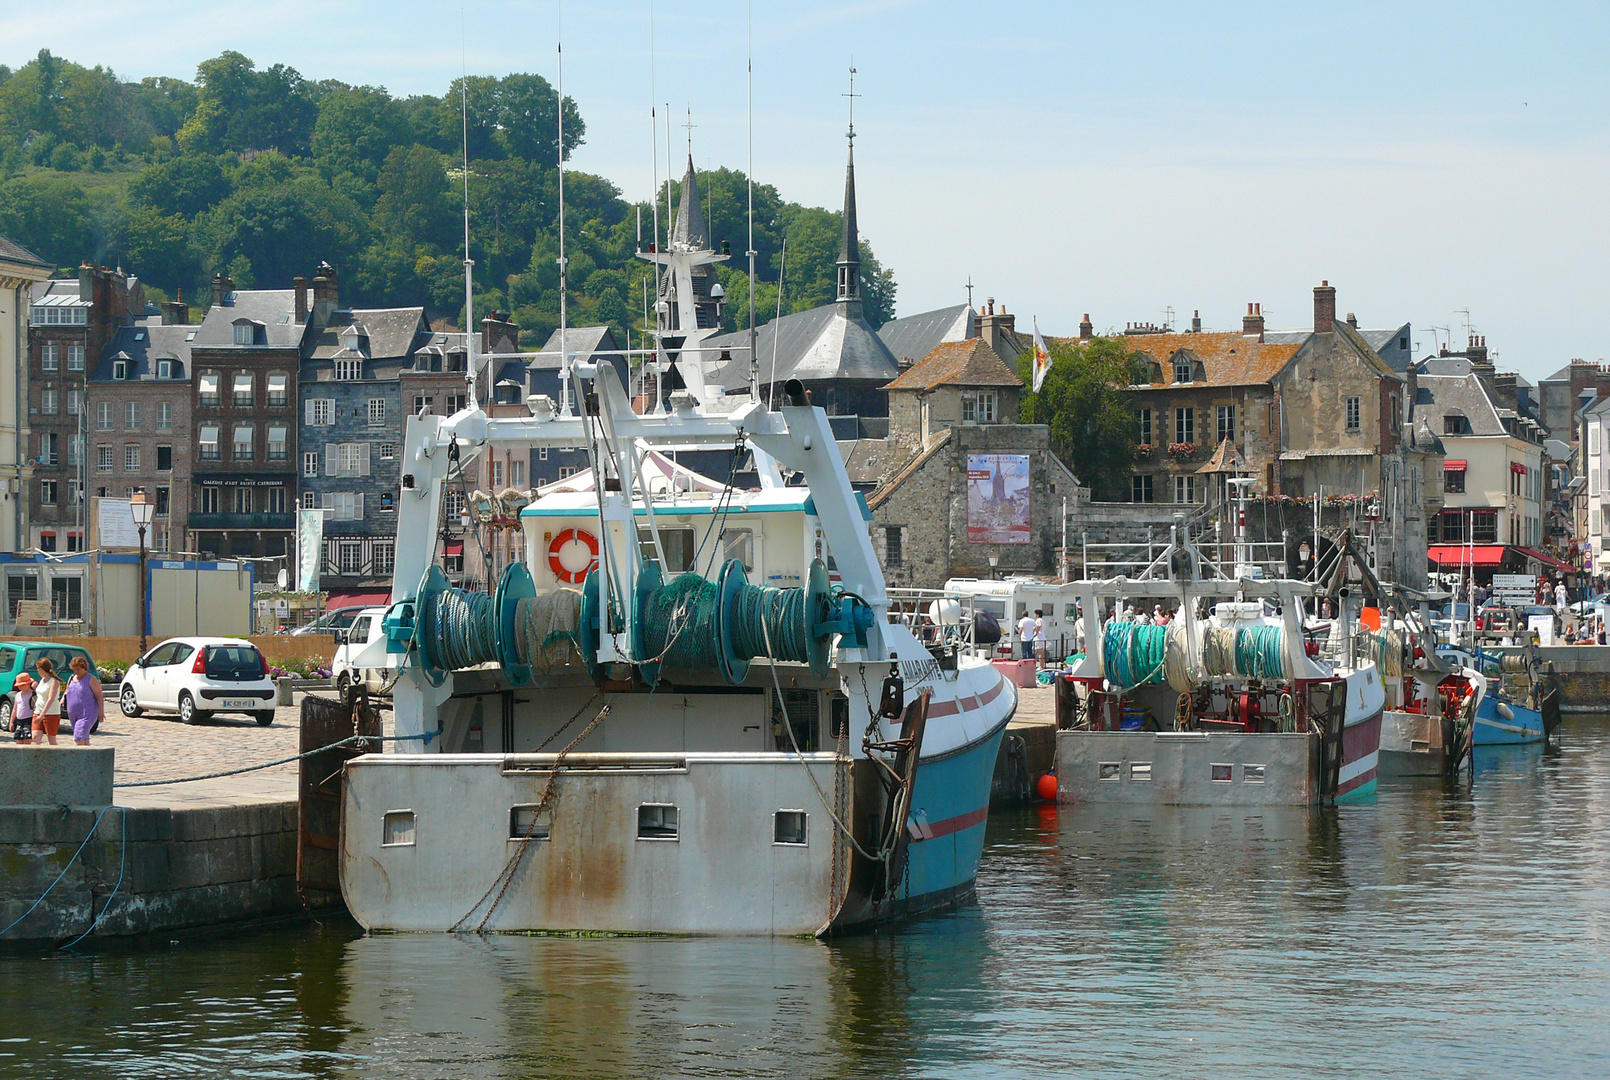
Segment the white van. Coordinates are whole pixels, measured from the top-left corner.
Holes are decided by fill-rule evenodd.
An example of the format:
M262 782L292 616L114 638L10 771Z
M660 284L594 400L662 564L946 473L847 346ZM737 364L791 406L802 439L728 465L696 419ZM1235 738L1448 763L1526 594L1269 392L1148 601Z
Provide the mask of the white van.
M387 609L383 607L367 607L359 611L348 629L343 633L331 663L331 676L338 691L344 696L348 687L354 684L364 684L371 693L387 693L398 672L388 667L360 667L354 662L367 646L382 639L384 635L382 620Z

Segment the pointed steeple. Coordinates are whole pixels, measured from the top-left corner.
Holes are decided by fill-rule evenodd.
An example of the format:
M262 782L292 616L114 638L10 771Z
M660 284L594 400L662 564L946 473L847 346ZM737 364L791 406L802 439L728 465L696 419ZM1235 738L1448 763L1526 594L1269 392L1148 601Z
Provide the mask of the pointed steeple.
M671 239L671 250L697 251L710 249L709 233L705 220L693 162L690 153L685 175L682 182L681 196Z
M859 245L856 209L853 152L853 128L850 134L851 142L847 167L842 225L841 246L837 262L837 301L842 302L860 301Z

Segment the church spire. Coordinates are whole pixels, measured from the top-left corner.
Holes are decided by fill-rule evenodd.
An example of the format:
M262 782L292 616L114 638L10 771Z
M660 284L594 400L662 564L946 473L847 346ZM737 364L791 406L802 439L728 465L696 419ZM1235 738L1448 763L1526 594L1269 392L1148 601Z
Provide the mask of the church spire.
M850 67L850 92L846 95L850 100L850 121L847 135L849 146L842 224L841 247L837 262L837 302L859 302L861 298L860 287L860 265L854 179L853 142L855 135L853 124L853 105L856 95L853 88L855 68Z
M700 251L710 249L710 240L696 179L694 164L690 152L686 172L682 182L681 195L671 239L671 250Z

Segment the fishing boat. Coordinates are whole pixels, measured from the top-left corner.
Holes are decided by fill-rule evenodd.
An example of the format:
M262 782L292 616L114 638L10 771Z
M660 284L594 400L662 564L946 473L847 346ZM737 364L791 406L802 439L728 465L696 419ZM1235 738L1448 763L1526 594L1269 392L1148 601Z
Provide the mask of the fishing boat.
M971 893L983 842L992 774L1018 695L986 654L953 637L924 642L895 617L869 536L870 511L852 487L826 414L790 379L776 407L762 397L751 335L748 394L725 394L707 380L704 341L719 328L708 264L723 260L682 217L667 243L642 253L659 273L658 336L650 350L631 354L631 388L610 354L572 355L561 341L559 397L532 393L520 415L489 415L474 396L454 416L411 416L405 426L394 583L383 636L353 663L400 671L394 688L395 752L360 755L344 767L340 887L350 913L369 930L831 935L949 905ZM588 474L535 493L464 493L519 522L524 548L486 593L453 588L436 562L444 489L488 450L582 450ZM752 462L761 487L751 492L679 469L677 454L715 451ZM697 213L697 191L686 183L680 214Z
M1380 777L1446 777L1458 772L1468 760L1474 743L1474 722L1488 694L1488 679L1476 668L1459 662L1458 657L1440 655L1428 635L1403 622L1383 636L1383 667L1389 699L1383 716L1379 768Z
M1370 636L1350 633L1346 621L1332 623L1323 642L1305 634L1304 600L1314 594L1313 582L1226 573L1191 543L1183 517L1176 519L1167 549L1136 575L1076 582L1085 623L1086 653L1065 677L1078 697L1071 724L1057 735L1058 793L1062 802L1239 805L1307 804L1365 798L1376 789L1382 714L1387 700L1381 675L1370 657ZM1124 615L1128 603L1143 610L1159 602L1177 609L1169 626L1145 625Z
M1479 648L1472 650L1460 646L1442 645L1438 651L1447 661L1486 672L1490 685L1474 713L1473 743L1476 747L1543 743L1555 735L1560 722L1559 686L1553 674L1539 660L1532 646L1511 647L1496 655Z

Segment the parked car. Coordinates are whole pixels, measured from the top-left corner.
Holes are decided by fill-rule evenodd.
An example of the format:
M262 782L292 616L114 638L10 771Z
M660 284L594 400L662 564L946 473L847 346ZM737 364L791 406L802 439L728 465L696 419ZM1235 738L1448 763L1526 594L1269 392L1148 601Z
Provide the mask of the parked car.
M350 606L334 609L327 612L311 623L291 631L291 635L316 634L330 634L348 629L360 612L366 610L361 606Z
M353 661L369 645L384 638L382 619L387 609L383 607L363 608L349 628L338 635L338 647L331 662L331 674L337 690L344 696L348 688L356 683L366 686L371 693L387 693L396 676L396 669L387 667L358 667Z
M263 727L273 723L275 690L262 654L248 641L236 638L190 637L170 639L159 644L129 668L119 689L118 703L125 716L136 717L147 711L172 712L187 724L196 724L208 716L225 713L240 713L252 716Z
M0 730L12 731L15 706L14 684L17 676L25 672L37 679L36 664L39 659L48 657L64 685L71 677L69 662L75 656L83 656L89 664L92 672L98 671L92 657L82 647L35 641L0 641ZM98 721L92 731L99 728Z

